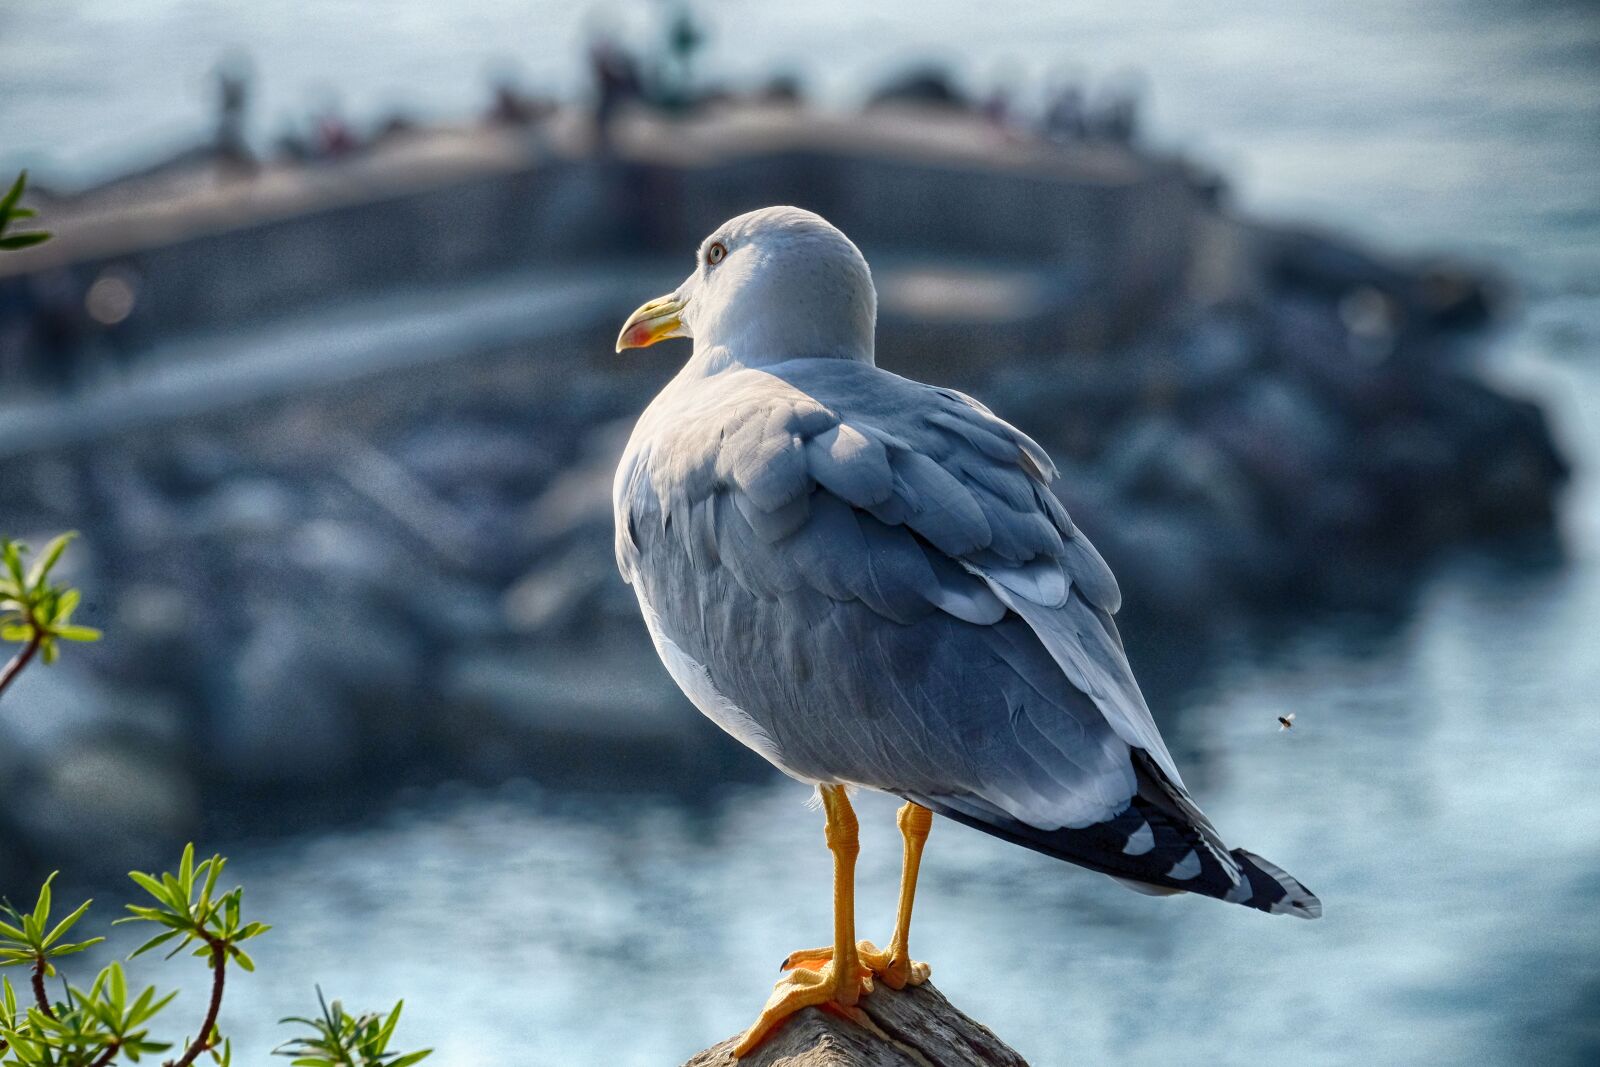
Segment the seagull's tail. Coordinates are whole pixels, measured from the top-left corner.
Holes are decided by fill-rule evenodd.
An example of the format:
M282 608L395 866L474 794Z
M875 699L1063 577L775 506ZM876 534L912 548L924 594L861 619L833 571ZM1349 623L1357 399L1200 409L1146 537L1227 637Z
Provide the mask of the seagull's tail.
M1103 873L1131 889L1151 895L1191 893L1241 905L1268 913L1314 919L1322 916L1322 904L1314 893L1278 866L1247 850L1226 848L1206 821L1202 833L1197 810L1162 809L1142 793L1129 808L1111 820L1081 829L1040 829L1019 821L995 807L970 797L907 797L937 813L1000 838Z
M1237 861L1245 877L1240 886L1220 898L1274 914L1287 914L1314 920L1322 915L1321 901L1316 895L1290 874L1268 861L1243 849L1232 849L1231 854ZM1242 895L1247 885L1249 894Z
M1184 892L1191 892L1242 905L1273 914L1285 914L1308 919L1319 918L1322 912L1320 899L1295 878L1269 861L1242 849L1232 849L1230 854L1237 864L1242 877L1236 885L1221 875L1220 871L1204 870L1202 875L1186 883L1186 888L1150 883L1113 875L1114 880L1132 890L1149 895L1171 895Z

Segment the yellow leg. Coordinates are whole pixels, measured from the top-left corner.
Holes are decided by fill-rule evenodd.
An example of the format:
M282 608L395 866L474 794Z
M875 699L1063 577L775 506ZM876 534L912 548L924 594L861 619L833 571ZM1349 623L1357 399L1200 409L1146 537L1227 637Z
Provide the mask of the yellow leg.
M911 960L908 945L909 932L922 852L932 824L932 812L922 806L908 802L897 812L897 822L903 838L903 862L896 922L887 950L880 950L870 941L859 941L856 952L859 962L891 988L898 989L923 984L932 972L927 964ZM794 952L782 965L785 970L816 965L833 958L835 950L831 947Z
M863 992L870 991L870 979L858 960L854 928L854 871L859 848L858 821L842 786L822 786L821 791L826 817L826 839L834 861L834 940L829 959L818 968L792 971L777 983L760 1016L743 1035L733 1050L736 1058L750 1052L786 1018L806 1007L825 1005L876 1030L855 1005Z

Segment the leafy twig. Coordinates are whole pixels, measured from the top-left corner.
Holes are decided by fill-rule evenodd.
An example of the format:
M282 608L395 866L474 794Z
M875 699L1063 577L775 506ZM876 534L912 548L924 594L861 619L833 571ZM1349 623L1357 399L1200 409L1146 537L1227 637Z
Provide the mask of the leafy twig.
M19 912L8 903L0 906L0 966L31 966L31 985L38 1011L49 1020L57 1018L45 988L45 979L55 974L54 959L80 952L101 942L105 938L96 938L80 943L67 943L61 939L87 911L91 902L86 902L51 928L49 924L52 901L51 884L56 876L53 872L42 885L35 908L29 913Z
M77 534L69 532L52 539L30 563L26 544L0 538L0 640L23 645L0 672L0 696L8 688L37 655L48 665L58 659L58 641L91 642L100 639L99 630L71 623L71 619L82 598L78 590L50 581L51 572Z
M23 648L17 653L12 658L0 672L0 694L4 691L22 672L38 652L43 642L44 632L36 623L29 612L25 612L21 614L25 625L31 632Z
M177 874L153 875L130 871L130 878L155 900L155 906L127 905L130 915L116 922L149 922L167 928L136 949L131 958L178 938L168 957L198 942L193 955L209 959L213 975L212 992L205 1019L194 1040L170 1067L190 1067L201 1053L215 1049L221 1041L216 1024L224 992L227 966L231 960L247 971L254 971L254 962L238 945L271 929L263 923L241 921L242 887L216 896L216 883L227 861L218 854L196 864L192 843L185 848Z
M410 1067L431 1055L431 1048L411 1053L391 1052L388 1047L401 1016L404 1001L398 1002L388 1014L374 1012L352 1017L338 999L329 1004L318 986L317 994L322 1013L319 1019L293 1017L280 1020L284 1024L295 1023L311 1028L311 1033L288 1042L274 1050L274 1054L294 1058L294 1067Z

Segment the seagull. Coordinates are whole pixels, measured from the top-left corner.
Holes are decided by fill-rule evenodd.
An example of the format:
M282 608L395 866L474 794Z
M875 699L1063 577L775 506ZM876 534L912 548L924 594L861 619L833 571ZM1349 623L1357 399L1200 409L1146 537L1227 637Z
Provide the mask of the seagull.
M934 814L1090 869L1150 895L1194 893L1272 913L1317 918L1320 900L1287 872L1246 850L1229 848L1189 794L1136 683L1113 618L1122 598L1112 572L1051 491L1057 468L1039 445L966 394L904 378L874 366L876 291L866 259L838 228L799 207L770 207L728 220L702 241L693 272L674 292L638 307L619 331L617 352L692 337L692 355L640 416L618 467L613 490L616 555L663 665L697 709L786 774L819 790L833 862L833 944L792 954L764 1009L734 1047L742 1057L796 1010L822 1004L870 1026L857 1002L877 981L897 989L927 981L930 967L909 957L908 938L918 872ZM903 863L897 918L886 949L854 935L854 867L860 844L849 789L873 789L902 798Z

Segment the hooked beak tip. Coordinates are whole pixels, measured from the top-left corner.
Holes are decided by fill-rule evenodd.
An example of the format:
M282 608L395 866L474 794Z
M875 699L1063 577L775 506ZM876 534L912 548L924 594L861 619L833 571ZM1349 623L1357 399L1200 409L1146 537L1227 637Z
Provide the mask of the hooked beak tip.
M667 338L691 336L682 316L686 302L671 294L648 302L634 311L623 324L616 341L615 350L619 354L627 349L648 347Z

